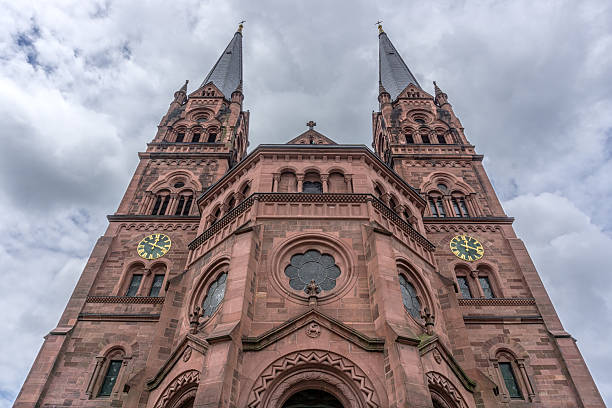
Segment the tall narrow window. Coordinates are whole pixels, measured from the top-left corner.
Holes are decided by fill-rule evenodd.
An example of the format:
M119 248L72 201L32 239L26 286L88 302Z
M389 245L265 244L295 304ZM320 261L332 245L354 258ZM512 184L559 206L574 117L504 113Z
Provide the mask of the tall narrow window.
M495 298L490 282L489 278L487 276L483 276L478 278L483 291L484 295L485 298L490 299Z
M420 319L421 304L418 298L416 290L412 284L406 280L406 279L403 275L399 275L400 286L401 290L402 298L403 303L410 315L411 315L416 319Z
M165 215L167 208L169 203L170 197L169 195L166 195L164 198L158 215Z
M446 217L446 215L442 199L441 198L437 198L436 201L436 206L438 210L439 217Z
M98 395L99 396L110 396L117 379L122 364L122 360L111 360L109 364Z
M523 397L521 392L511 364L510 362L499 362L499 368L501 372L506 388L509 394L510 398L517 399L522 399Z
M161 206L162 202L162 198L161 196L157 196L152 212L152 215L157 215Z
M182 194L179 198L179 200L175 213L175 215L182 215L183 212L183 208L185 204L185 198Z
M434 200L433 198L429 198L428 200L430 207L431 212L433 217L439 217L438 211Z
M207 142L210 143L215 143L216 141L217 134L215 133L209 133Z
M180 131L177 135L176 140L177 143L182 143L184 140L185 133L181 132Z
M472 297L468 282L466 277L462 276L457 276L457 280L461 294L464 299L471 299Z
M464 217L469 217L469 213L464 199L463 198L459 198L458 200L459 206L461 210Z
M462 214L458 204L457 198L453 197L451 200L452 204L455 214L456 217L462 217Z
M408 144L414 144L414 139L412 134L408 133L405 136L407 145Z
M182 215L187 216L185 215L189 215L190 210L193 200L193 195L189 195L187 198L183 211Z
M141 283L143 275L141 274L133 274L130 283L125 296L136 296L137 293Z
M460 197L452 197L451 200L456 217L469 217L469 214L464 198Z
M201 134L199 133L194 133L192 139L192 143L196 143L200 142Z
M443 134L437 134L437 139L439 144L446 144L446 140Z
M149 296L151 297L155 297L159 296L159 295L165 275L161 274L156 274L154 277L152 285L150 291Z
M430 144L431 142L429 136L430 135L425 134L421 134L422 143L426 144Z

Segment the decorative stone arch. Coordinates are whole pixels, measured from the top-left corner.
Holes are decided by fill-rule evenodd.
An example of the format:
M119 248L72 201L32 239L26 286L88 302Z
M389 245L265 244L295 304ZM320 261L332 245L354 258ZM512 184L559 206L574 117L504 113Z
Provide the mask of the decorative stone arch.
M430 111L424 109L416 108L417 109L412 109L407 112L406 115L406 119L407 119L413 123L418 123L414 120L422 117L425 122L427 124L428 124L432 123L435 119Z
M206 122L211 119L215 118L213 110L203 107L199 107L189 111L186 116L187 121L194 121L200 123Z
M297 392L307 389L321 389L333 395L347 408L374 408L382 406L372 383L361 369L351 361L344 357L330 351L316 350L306 350L291 353L276 360L263 371L255 382L248 399L248 408L278 408L290 397Z
M190 314L194 311L196 306L201 307L205 297L211 284L217 280L222 273L228 273L229 278L230 256L223 254L207 265L203 267L201 273L194 277L194 282L189 300L189 306L185 311L186 317L184 321L189 323ZM213 320L215 316L222 307L223 300L217 309L203 325Z
M403 257L396 257L396 264L398 279L400 274L403 274L415 287L418 293L416 293L421 304L421 312L425 311L425 307L434 317L437 313L437 308L432 295L434 293L429 284L429 279L425 279L421 270L413 266L413 264L407 259ZM424 321L414 319L420 326L424 327ZM398 288L400 284L398 280Z
M426 177L421 184L420 191L427 193L432 191L436 191L442 194L446 193L439 191L437 185L442 183L446 185L449 193L455 191L459 191L466 195L475 194L475 190L466 183L450 173L442 172L434 172Z
M302 233L295 234L278 244L272 251L268 266L271 276L270 282L279 292L287 294L287 299L300 304L309 304L309 295L302 291L293 290L289 285L289 279L285 274L286 267L290 265L291 257L305 252L312 249L321 253L331 255L334 259L335 264L340 270L340 275L336 280L336 286L327 293L321 292L316 300L320 304L325 304L334 301L348 293L358 280L355 266L357 262L356 256L350 247L333 235L325 233Z
M121 366L118 377L113 388L113 395L119 394L123 388L128 378L128 373L132 359L138 356L139 345L135 341L131 346L126 335L115 335L104 339L104 344L99 353L92 362L91 369L88 371L91 373L85 393L86 398L90 399L95 398L100 391L104 377L111 361L117 359L121 359Z
M190 189L194 191L194 193L198 191L202 191L203 188L200 182L194 173L188 170L177 170L161 176L147 188L147 192L151 192L154 193L162 189L167 189L172 193L177 193L185 189ZM173 185L180 181L184 183L184 186L176 188Z
M506 392L503 383L503 379L499 367L500 360L510 362L512 366L519 388L523 392L523 397L527 397L530 402L536 400L536 394L531 379L534 378L534 373L529 363L529 354L519 343L504 335L500 335L491 339L483 344L483 352L488 354L490 364L493 366L494 373L492 376L498 384L503 401L508 401L509 397Z
M432 395L432 400L436 400L443 406L450 408L469 408L465 400L459 391L448 378L437 372L431 371L426 373L426 377L428 386Z
M189 370L180 374L166 387L154 406L156 408L178 408L189 399L194 398L200 381L200 372L196 370Z

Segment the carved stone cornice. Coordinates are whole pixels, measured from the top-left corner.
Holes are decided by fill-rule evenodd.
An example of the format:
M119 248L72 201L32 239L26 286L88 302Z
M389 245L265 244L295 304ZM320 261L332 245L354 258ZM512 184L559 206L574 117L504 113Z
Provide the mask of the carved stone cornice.
M164 297L135 296L89 296L85 299L87 303L113 303L136 304L163 304L165 299Z
M470 299L458 299L459 306L518 306L535 305L536 303L534 298L494 298L490 299L484 298L474 298Z
M129 322L155 322L159 320L160 314L137 313L133 314L109 313L81 313L77 316L79 321L106 321Z
M372 338L321 312L315 309L311 309L305 313L290 319L278 326L256 337L242 337L243 351L259 351L283 338L289 334L315 323L319 326L324 328L347 340L361 348L367 351L383 352L384 348L384 339L376 338Z
M544 321L541 315L519 315L513 316L477 315L464 315L463 318L465 324L543 324Z
M158 387L159 385L180 359L185 351L190 348L204 355L210 346L206 341L191 334L186 334L185 336L173 351L169 358L166 361L160 368L153 378L146 380L145 387L148 391L152 390Z
M437 350L441 357L461 382L465 389L472 393L474 392L477 383L469 377L455 359L449 349L442 343L437 335L428 337L423 338L418 346L419 353L422 356L435 350Z

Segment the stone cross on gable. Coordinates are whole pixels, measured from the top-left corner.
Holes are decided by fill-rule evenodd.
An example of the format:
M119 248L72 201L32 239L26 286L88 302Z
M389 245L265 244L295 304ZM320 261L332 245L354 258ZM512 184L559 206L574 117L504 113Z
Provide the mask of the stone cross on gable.
M309 127L309 130L313 130L313 127L316 126L316 122L315 122L311 120L305 124Z

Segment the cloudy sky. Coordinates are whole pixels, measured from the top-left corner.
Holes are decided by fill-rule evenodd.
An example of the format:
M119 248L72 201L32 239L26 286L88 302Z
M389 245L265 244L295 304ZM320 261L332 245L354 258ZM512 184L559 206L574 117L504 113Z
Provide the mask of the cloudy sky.
M245 107L251 111L250 145L285 142L306 129L305 121L316 120L318 130L339 142L371 144L371 111L377 108L377 19L382 19L387 33L425 89L431 92L433 79L446 91L478 152L486 155L485 165L508 214L517 218L514 226L528 247L565 326L577 340L604 398L612 404L612 300L612 276L608 260L612 249L612 9L608 1L496 1L382 2L276 1L54 1L0 0L0 75L0 271L0 318L3 324L0 348L0 407L10 407L47 332L55 326L96 239L105 232L105 215L114 212L137 164L137 152L145 149L177 88L188 78L194 87L201 82L233 34L239 20L246 19L244 34Z

